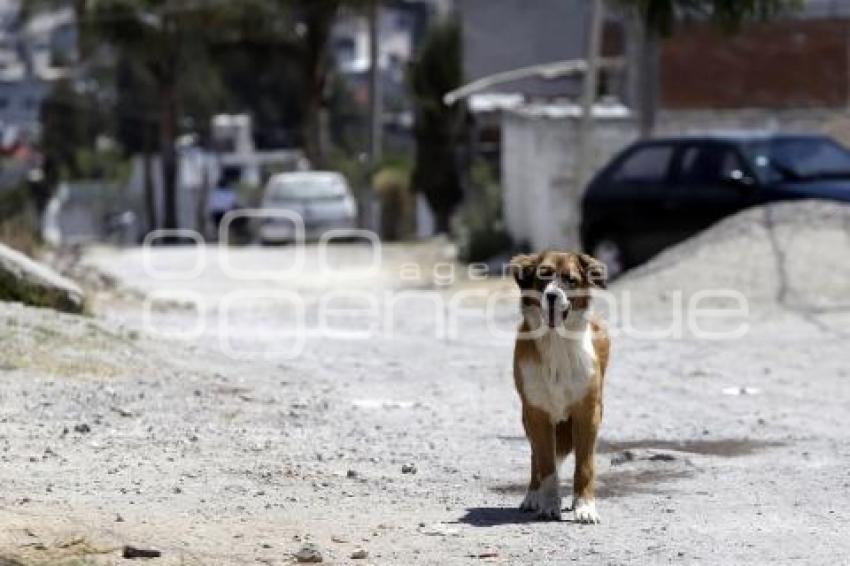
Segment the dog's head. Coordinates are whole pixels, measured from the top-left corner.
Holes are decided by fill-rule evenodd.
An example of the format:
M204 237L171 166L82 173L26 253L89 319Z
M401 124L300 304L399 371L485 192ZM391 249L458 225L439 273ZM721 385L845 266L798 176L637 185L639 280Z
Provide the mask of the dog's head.
M589 306L592 290L606 288L607 280L607 269L603 263L589 255L579 253L546 251L536 254L514 256L511 261L511 271L522 293L521 304L523 313L528 323L537 328L541 323L552 329L562 327L567 323L569 318L581 318Z

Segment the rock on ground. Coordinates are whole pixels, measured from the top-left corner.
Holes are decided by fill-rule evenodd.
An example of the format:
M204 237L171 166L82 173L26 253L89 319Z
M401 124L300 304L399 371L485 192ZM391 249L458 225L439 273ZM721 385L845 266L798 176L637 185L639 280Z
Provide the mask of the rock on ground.
M21 302L33 306L47 307L70 313L83 313L85 302L84 293L77 284L60 275L48 267L29 258L23 254L0 243L0 300Z

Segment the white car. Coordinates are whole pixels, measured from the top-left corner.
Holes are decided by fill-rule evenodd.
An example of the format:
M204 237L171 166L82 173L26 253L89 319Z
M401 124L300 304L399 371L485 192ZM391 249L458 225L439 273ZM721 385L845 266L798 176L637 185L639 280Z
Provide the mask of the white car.
M341 174L334 172L309 171L276 174L270 178L265 188L261 206L263 210L271 212L279 210L297 214L303 220L305 240L315 240L328 230L345 229L354 229L357 224L357 204L345 179ZM285 216L276 219L271 213L262 220L259 232L260 241L265 244L294 242L297 238L296 224L292 219Z

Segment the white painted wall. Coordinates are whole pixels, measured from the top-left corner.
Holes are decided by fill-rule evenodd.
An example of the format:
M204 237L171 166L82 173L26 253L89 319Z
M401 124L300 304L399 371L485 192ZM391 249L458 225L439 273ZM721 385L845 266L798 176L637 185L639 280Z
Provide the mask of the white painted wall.
M503 116L502 176L504 188L503 199L505 220L508 231L516 242L524 242L534 249L554 248L567 249L579 249L580 202L583 189L574 185L574 156L578 123L577 113L564 107L526 107L515 111L506 111ZM595 124L591 149L592 163L588 170L595 172L623 147L637 137L637 131L633 121L621 106L620 111L607 113L602 108Z

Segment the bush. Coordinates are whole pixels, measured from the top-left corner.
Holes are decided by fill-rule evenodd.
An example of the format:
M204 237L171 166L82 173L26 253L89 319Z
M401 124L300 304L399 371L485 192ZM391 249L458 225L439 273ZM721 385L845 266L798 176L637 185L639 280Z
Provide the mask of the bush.
M23 213L11 218L0 220L0 242L30 257L35 257L39 250L41 242L32 227L32 221Z
M401 165L388 165L383 167L374 175L372 184L380 204L380 231L382 238L387 241L396 241L404 239L412 233L414 201L410 189L410 170Z
M455 221L455 234L457 235L460 259L467 262L484 262L498 255L509 252L512 247L512 241L505 229L502 214L502 189L496 180L491 168L487 164L479 163L472 168L470 191Z
M27 189L24 185L14 189L10 189L0 192L0 242L29 256L34 256L38 250L40 244L38 232L35 220L35 213L27 195Z

